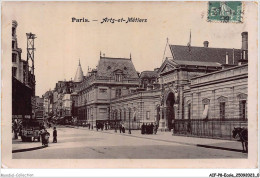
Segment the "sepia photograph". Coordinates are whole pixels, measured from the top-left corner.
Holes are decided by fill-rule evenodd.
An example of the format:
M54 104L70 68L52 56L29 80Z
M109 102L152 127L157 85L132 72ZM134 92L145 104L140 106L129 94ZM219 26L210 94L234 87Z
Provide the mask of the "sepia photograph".
M2 2L2 126L2 164L9 168L63 168L71 166L70 160L75 163L73 168L91 167L96 168L118 168L122 167L149 168L153 167L170 168L176 167L183 168L201 167L222 168L258 168L258 117L257 110L258 26L258 4L251 1L153 2L43 2ZM42 165L44 159L48 163Z

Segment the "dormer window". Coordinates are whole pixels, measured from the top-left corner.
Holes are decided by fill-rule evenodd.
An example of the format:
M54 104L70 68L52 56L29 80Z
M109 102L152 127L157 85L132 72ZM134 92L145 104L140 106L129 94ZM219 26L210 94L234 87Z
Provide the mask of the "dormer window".
M122 75L120 74L115 74L115 81L119 82L122 81Z
M127 70L127 67L124 67L124 70Z
M115 81L117 82L121 82L123 78L123 72L120 70L116 70L114 73Z
M108 70L111 69L111 66L108 66L107 68Z

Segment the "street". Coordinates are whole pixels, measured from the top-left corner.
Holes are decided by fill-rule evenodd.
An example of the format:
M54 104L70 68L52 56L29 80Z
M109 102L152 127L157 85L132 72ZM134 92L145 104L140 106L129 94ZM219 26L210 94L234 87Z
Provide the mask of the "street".
M77 128L57 127L58 135L58 143L52 143L52 129L47 129L51 134L49 146L48 147L34 150L13 153L13 159L176 159L180 158L184 159L223 158L248 158L246 153L224 150L199 147L193 145L181 144L174 142L151 139L152 137L157 138L161 135L150 135L145 138L141 138L137 136L130 135L126 133L124 134L112 131L103 131L89 130L86 128ZM13 142L13 149L20 149L26 147L37 147L41 146L41 142L22 142L20 139Z

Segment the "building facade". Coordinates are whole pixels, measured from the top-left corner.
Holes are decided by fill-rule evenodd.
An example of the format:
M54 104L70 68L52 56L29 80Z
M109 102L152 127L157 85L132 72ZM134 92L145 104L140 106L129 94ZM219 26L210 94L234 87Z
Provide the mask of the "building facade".
M127 94L134 93L139 85L139 78L131 59L132 58L114 58L104 57L100 56L99 62L96 69L90 70L84 78L82 82L77 84L75 90L78 96L77 99L78 117L78 121L86 121L91 124L91 128L95 126L97 121L103 121L112 120L110 113L110 101L113 99Z
M242 45L241 49L227 48L210 48L208 40L204 42L202 47L173 45L168 43L165 54L165 59L161 66L153 71L144 71L139 75L135 69L131 59L121 58L100 57L97 68L89 70L85 77L80 64L80 62L73 83L69 88L70 96L68 100L71 106L71 114L77 118L79 122L89 123L93 129L97 122L107 122L113 125L119 122L123 123L126 128L139 129L142 123L147 123L156 122L159 126L159 130L165 131L173 129L177 131L189 130L190 121L207 121L209 120L228 121L236 120L235 125L241 121L247 124L247 118L248 60L248 32L242 32ZM56 89L53 94L53 109L63 105L58 102L60 97L65 95Z
M32 118L33 116L33 105L35 105L34 101L35 91L35 80L34 69L32 69L30 65L29 67L28 61L23 60L21 57L22 49L18 47L18 44L16 32L18 24L17 22L13 20L12 23L12 113L13 119L19 119Z

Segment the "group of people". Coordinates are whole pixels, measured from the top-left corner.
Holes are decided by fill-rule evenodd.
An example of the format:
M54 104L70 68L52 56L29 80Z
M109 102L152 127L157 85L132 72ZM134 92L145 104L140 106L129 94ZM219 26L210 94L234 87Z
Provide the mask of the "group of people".
M156 124L151 123L147 124L149 123L144 124L144 122L141 127L141 134L156 134L158 129L158 125L155 123Z
M48 145L50 134L46 129L44 126L42 126L40 131L41 141L42 141L42 145ZM57 143L57 131L55 126L53 129L53 143Z
M125 133L125 129L124 125L120 123L119 128L121 134L121 132Z

